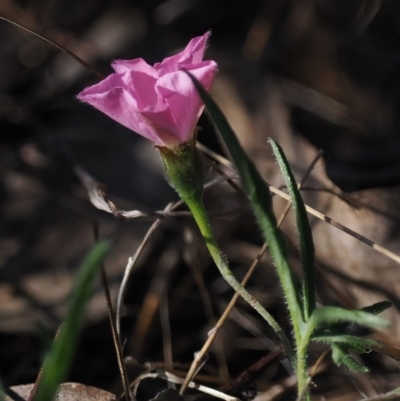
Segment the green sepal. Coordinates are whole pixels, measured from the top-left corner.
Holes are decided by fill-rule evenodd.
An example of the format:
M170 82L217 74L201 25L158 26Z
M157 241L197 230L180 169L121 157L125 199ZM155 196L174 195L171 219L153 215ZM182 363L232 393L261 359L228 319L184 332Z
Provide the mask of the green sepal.
M203 190L204 180L204 171L201 157L195 146L196 137L194 136L191 141L182 143L173 147L157 147L164 165L167 179L169 183L176 191L183 201L187 201L188 199L201 198Z

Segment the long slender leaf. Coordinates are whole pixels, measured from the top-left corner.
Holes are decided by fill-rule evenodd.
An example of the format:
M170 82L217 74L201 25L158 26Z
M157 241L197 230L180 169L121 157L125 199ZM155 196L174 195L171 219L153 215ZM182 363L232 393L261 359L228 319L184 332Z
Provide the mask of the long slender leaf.
M380 343L377 341L361 337L350 335L331 335L327 334L329 335L312 336L312 341L325 343L328 344L345 344L346 346L359 353L363 353L372 348L373 347L379 347Z
M92 293L94 281L97 273L106 254L110 247L109 243L103 242L96 245L86 257L79 271L74 288L72 293L68 315L65 323L61 330L59 337L55 340L51 349L45 360L43 367L43 375L40 381L37 392L35 397L37 401L52 401L58 386L66 378L73 356L76 345L81 324L85 311L85 306L89 300Z
M326 329L328 329L330 333L337 335L342 334L347 334L347 330L349 326L352 322L347 322L349 321L344 322L334 323L328 321L324 324L319 325L317 330L314 331L313 336L317 336L326 334ZM358 310L369 313L373 315L377 315L392 306L392 303L389 301L382 301Z
M370 313L374 315L377 315L381 313L392 306L393 305L392 302L388 301L382 301L360 309L362 311L364 311Z
M343 322L356 323L360 325L368 327L383 328L388 326L388 322L385 320L373 314L360 310L349 310L338 307L330 307L328 306L314 310L308 325L308 330L312 329L312 331L321 326L326 325Z
M302 261L304 278L303 293L303 309L305 320L308 320L316 306L315 295L315 252L311 228L309 222L305 206L296 182L285 156L281 148L277 142L270 138L269 141L271 145L281 171L290 196L296 219L296 226L298 231Z
M222 112L198 81L189 73L188 73L205 105L208 112L216 128L227 148L237 168L244 187L249 197L253 209L264 236L269 246L269 250L276 265L279 276L289 308L294 328L295 336L300 340L300 327L302 320L302 309L299 297L298 290L295 285L288 261L286 247L281 233L277 225L276 218L273 212L272 205L272 198L268 188L253 163L247 156L241 146L234 132Z

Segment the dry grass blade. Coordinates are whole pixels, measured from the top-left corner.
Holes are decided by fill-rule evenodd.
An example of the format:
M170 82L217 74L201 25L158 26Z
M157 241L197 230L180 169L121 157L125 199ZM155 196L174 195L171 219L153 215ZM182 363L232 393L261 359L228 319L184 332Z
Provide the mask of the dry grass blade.
M207 340L200 351L196 354L194 359L183 384L180 390L181 395L184 393L189 383L197 372L199 367L202 363L211 345L215 339L219 331L224 324L239 297L239 293L235 293L227 307L210 334ZM245 286L253 273L255 269L268 247L268 246L265 242L257 256L253 262L241 283L244 287ZM299 189L303 185L318 161L323 156L323 151L320 150L317 154L304 175L299 185ZM198 148L208 156L219 162L224 161L228 162L230 167L232 167L229 161L216 154L204 146L205 145L198 144ZM280 226L286 217L292 205L289 203L279 219L278 226Z
M189 388L193 388L199 391L212 396L218 398L222 399L226 401L239 401L239 399L226 394L222 392L203 385L198 384L191 381L188 385ZM176 384L181 384L185 380L169 372L161 370L158 370L158 374L157 377L167 380Z
M152 323L155 319L158 312L168 305L162 305L162 300L166 297L172 273L178 263L179 257L179 253L176 246L172 245L164 251L156 265L154 273L145 295L133 329L133 335L131 336L128 348L131 350L131 355L137 358L142 354L146 341L150 334ZM165 359L168 364L168 368L172 368L172 353ZM169 331L169 319L167 323L163 328ZM163 332L163 336L167 333ZM170 344L166 346L170 348ZM164 348L164 353L167 351Z
M170 323L169 308L168 295L166 291L162 295L160 305L160 319L162 332L163 344L164 362L167 369L172 370L173 368L173 360L172 343L171 328Z
M123 299L125 295L126 289L130 275L135 264L146 245L157 228L163 219L158 218L150 227L133 257L129 258L128 263L125 269L124 274L118 294L117 303L116 318L116 322L117 332L120 337L120 326L121 312ZM174 204L169 203L163 211L168 212L179 206L182 202L178 202Z
M5 17L0 15L0 19L5 21L26 31L39 38L45 42L53 46L69 55L71 57L87 69L101 80L105 79L106 77L89 64L69 50L56 42L43 36L31 29L17 22Z
M117 357L118 365L121 375L122 382L125 394L127 401L131 400L132 401L136 400L131 391L129 385L129 381L126 369L126 366L124 362L122 349L119 337L117 331L115 318L113 313L112 304L107 277L104 267L103 265L101 272L103 287L105 292L105 296L107 305L107 310L109 319L115 348Z
M104 265L103 263L101 266L101 276L107 308L107 311L115 349L117 358L118 366L120 371L121 379L124 390L126 401L136 401L129 386L129 381L127 373L126 366L124 362L122 349L116 326L116 322L112 306L112 302L109 287L108 281ZM95 240L99 242L99 228L96 222L94 225L94 230Z
M400 390L398 389L395 390L387 394L377 396L368 398L363 398L357 401L380 401L399 400L400 398Z

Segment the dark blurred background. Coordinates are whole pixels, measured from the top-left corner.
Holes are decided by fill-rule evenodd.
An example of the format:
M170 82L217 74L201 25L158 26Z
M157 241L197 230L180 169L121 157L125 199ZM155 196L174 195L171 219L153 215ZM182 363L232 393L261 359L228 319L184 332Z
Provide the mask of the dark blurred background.
M281 186L266 138L271 135L281 142L299 179L319 147L326 152L305 196L307 202L397 252L400 215L398 210L400 167L400 3L395 0L169 0L165 1L141 0L0 0L0 15L20 23L67 48L106 75L111 73L110 60L143 57L150 65L183 48L191 38L212 30L207 56L219 62L219 73L212 93L264 175ZM106 187L109 195L120 209L149 212L163 208L177 197L165 182L160 161L151 144L75 98L81 90L98 79L65 53L11 24L0 20L0 375L6 386L34 382L45 351L65 313L66 300L81 258L94 242L93 220L98 222L102 236L116 239L114 250L106 262L114 300L128 257L135 252L151 222L152 218L117 222L112 215L93 208L75 170L78 165ZM147 303L153 294L161 305L168 299L174 361L184 370L204 341L215 316L219 316L232 294L212 266L190 218L168 218L163 221L137 265L130 282L123 325L126 355L131 355L140 363L163 360L163 334L157 304L153 309ZM320 267L320 300L355 307L383 298L393 300L391 345L398 345L398 266L376 257L356 242L327 231L315 231ZM227 323L204 371L216 380L216 388L266 354L273 334L244 303L239 303L235 316ZM69 380L118 391L118 372L100 286L91 304ZM256 254L262 240L244 201L225 185L206 194L208 209L216 214L214 221L219 240L240 279ZM249 288L290 332L282 299L268 257L264 259ZM358 383L369 394L387 389L398 380L393 363L378 357L370 361L374 384ZM358 397L358 388L341 370L334 379L322 380L318 392ZM213 150L222 151L207 117L201 117L199 140ZM288 375L279 364L263 374L259 389L265 391ZM351 205L315 191L317 183L352 201ZM205 303L194 272L203 271L209 298ZM320 377L332 375L330 364ZM327 230L317 223L314 230Z

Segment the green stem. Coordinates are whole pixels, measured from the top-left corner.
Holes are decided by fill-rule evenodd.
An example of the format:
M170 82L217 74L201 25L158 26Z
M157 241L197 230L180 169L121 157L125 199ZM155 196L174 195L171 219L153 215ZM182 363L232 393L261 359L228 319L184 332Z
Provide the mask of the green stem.
M187 197L183 199L189 208L196 222L205 241L207 247L213 259L221 274L228 284L237 292L265 319L278 335L293 366L295 366L295 360L293 351L289 341L282 329L272 316L240 283L235 277L229 266L227 259L222 253L218 245L213 233L201 196L196 196Z
M304 390L306 385L307 387L309 378L307 372L307 355L308 347L310 342L311 336L316 326L315 323L314 315L311 316L307 323L303 324L301 329L301 333L300 335L301 339L298 343L297 341L296 354L297 359L296 372L298 380L298 395L305 393L304 398L305 401L310 401L310 394L308 390Z
M307 358L308 342L305 344L298 344L296 349L297 363L296 368L296 372L298 383L297 388L298 386L298 393L299 397L304 392L305 388L308 384L307 362ZM310 397L309 391L307 389L303 398L305 401L309 401Z

